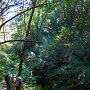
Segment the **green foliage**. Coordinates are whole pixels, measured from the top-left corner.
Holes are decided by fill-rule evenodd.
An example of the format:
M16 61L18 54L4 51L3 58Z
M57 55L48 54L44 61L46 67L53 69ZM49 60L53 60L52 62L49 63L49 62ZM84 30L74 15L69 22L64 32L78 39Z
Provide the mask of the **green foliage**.
M75 1L73 0L64 0L64 1L66 5L70 5Z
M64 26L63 26L59 29L58 34L55 34L54 41L50 44L46 53L46 55L43 60L46 62L43 65L43 61L38 68L39 68L38 70L36 66L36 71L34 68L34 73L35 75L40 77L37 82L38 83L43 87L44 87L43 90L44 90L45 87L45 90L53 89L51 90L89 90L90 88L88 85L90 82L89 78L90 78L89 70L90 64L89 60L90 56L89 54L90 52L90 44L89 39L90 37L89 32L90 34L88 27L90 26L89 22L90 20L88 14L89 16L89 11L83 18L79 18L78 20L75 19L73 23L74 23L74 26L68 26L70 27ZM71 4L72 3L71 0L65 0L66 5L67 4ZM45 82L43 86L42 81L43 78ZM81 73L82 70L84 72L83 75L79 73ZM82 15L84 14L80 14L81 15L80 17L84 16ZM36 73L37 69L39 73ZM41 66L43 67L40 67ZM41 73L43 74L40 74Z
M32 86L35 90L89 90L90 88L90 6L90 2L87 0L76 0L61 0L60 2L56 3L50 3L54 0L37 0L37 4L39 4L45 2L51 2L45 6L37 8L35 10L34 17L33 15L30 31L29 29L29 34L28 39L34 41L33 43L26 43L24 59L24 62L22 68L22 74L24 85L23 85L25 90L29 90ZM2 80L3 74L4 72L9 72L17 74L18 72L18 68L20 57L21 51L23 47L23 42L15 42L11 45L4 45L0 47L0 71L2 74L0 77L0 80ZM30 18L29 12L28 10L25 14L25 16L21 21L18 17L17 20L18 24L15 29L16 29L13 35L12 34L12 39L25 39L25 34L27 29L28 23L29 18ZM27 61L28 53L29 55L30 51L33 51L36 55L36 59L33 61ZM42 42L38 48L35 47L35 41L37 41L37 40ZM30 73L33 69L33 74L34 75L30 76ZM25 9L23 8L22 7L21 11Z

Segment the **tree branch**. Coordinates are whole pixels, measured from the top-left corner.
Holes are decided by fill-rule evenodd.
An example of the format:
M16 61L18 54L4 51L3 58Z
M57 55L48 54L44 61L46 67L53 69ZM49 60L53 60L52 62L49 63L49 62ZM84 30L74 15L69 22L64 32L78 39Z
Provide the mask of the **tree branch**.
M19 13L11 18L0 25L0 31L3 25L4 25L16 17L30 10L34 8L36 8L47 5L47 4L58 3L60 1L54 1L56 2L49 3L45 3L38 5L34 7L29 8Z
M30 40L7 40L9 41L0 42L0 45L10 42L35 42L32 40L28 41ZM39 41L34 41L37 43L42 43Z

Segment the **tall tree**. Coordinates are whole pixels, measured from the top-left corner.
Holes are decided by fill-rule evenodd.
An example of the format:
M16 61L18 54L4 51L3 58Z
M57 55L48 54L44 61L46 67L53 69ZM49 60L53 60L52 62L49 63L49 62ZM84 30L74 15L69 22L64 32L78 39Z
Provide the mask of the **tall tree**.
M32 18L34 14L36 3L38 1L34 0L35 1L32 0L32 4L34 8L32 9L30 17L28 22L28 26L26 31L25 40L28 40L29 38L30 26L31 26ZM21 51L20 56L20 61L18 73L18 76L21 76L22 68L23 61L25 52L25 48L27 45L26 41L25 43L24 41L24 45Z

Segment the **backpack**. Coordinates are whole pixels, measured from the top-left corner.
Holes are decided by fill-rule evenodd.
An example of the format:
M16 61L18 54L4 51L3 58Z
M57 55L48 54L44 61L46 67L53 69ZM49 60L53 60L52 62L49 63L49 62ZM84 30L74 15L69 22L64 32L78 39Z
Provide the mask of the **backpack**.
M18 78L16 81L16 86L19 86L20 84L20 82Z
M22 84L22 80L20 80L20 87Z
M5 80L7 84L10 84L10 76L6 75L8 76L5 76Z

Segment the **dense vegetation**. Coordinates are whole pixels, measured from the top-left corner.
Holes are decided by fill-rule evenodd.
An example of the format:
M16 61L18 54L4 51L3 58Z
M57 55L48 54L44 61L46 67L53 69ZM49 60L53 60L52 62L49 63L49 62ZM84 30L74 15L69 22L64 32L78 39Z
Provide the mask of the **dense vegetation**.
M0 73L1 71L0 80L2 83L3 79L3 74L7 72L14 73L19 76L22 76L24 84L27 85L31 87L35 87L36 89L37 90L90 90L90 60L89 62L90 56L90 0L32 0L29 2L22 0L13 0L11 4L6 1L1 1L0 16L0 20L4 22L1 23L0 30L1 28L0 34L3 31L4 42L0 41ZM16 11L16 16L6 21L3 21L5 13L12 7L17 5L18 6L19 6L17 13ZM14 27L13 33L11 36L11 38L6 40L5 32L5 28L8 22L9 22L10 25ZM7 27L6 30L7 32Z

